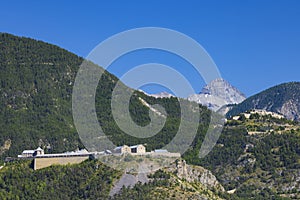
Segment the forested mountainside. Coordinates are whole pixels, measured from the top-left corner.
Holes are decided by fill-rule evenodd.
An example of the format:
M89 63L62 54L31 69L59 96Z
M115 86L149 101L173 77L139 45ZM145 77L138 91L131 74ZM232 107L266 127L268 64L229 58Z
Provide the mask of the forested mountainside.
M122 175L122 173L103 165L100 161L94 160L87 160L82 163L64 166L53 166L43 169L35 171L30 167L32 161L20 161L7 164L0 172L0 198L9 200L20 199L64 199L115 199L155 199L159 198L164 199L177 199L181 198L186 199L222 199L223 192L216 187L210 188L207 187L199 181L195 182L190 182L178 176L177 173L164 169L148 175L150 181L145 184L138 183L132 188L124 188L118 193L114 195L110 195L110 190Z
M27 38L14 36L3 32L0 36L0 79L1 83L0 88L0 154L2 158L9 156L15 157L25 149L34 149L39 145L48 152L61 152L73 150L77 148L83 148L74 124L72 114L72 91L76 74L83 59L65 50L53 45ZM97 88L96 99L96 110L99 121L104 131L116 145L121 145L125 144L130 145L147 143L147 149L160 148L169 142L177 132L180 122L180 107L177 98L154 98L137 91L131 98L130 111L131 116L135 122L142 126L147 125L150 121L149 112L149 108L141 102L141 98L150 105L155 104L161 104L165 109L168 115L165 126L156 136L144 139L135 138L121 131L114 121L111 110L111 99L112 91L118 79L106 71L102 76ZM198 133L203 135L209 120L210 112L206 107L199 106L201 111L201 122ZM194 106L198 106L197 104L189 103Z
M300 120L300 82L289 82L291 83L286 83L275 86L266 90L246 99L246 100L239 104L233 107L227 114L229 116L233 116L246 111L253 109L260 109L269 111L279 113L285 116L286 118L294 120Z
M297 122L254 114L247 118L242 113L237 120L232 119L228 121L218 143L207 157L199 159L197 155L197 147L183 155L187 162L195 165L187 165L186 172L176 164L172 163L169 167L165 167L153 174L148 176L151 181L145 184L138 183L133 188L124 188L118 193L113 196L109 196L110 190L124 173L107 167L97 160L88 160L80 164L61 166L54 166L34 171L31 167L31 161L15 161L7 164L0 169L0 196L4 199L11 199L24 198L30 195L34 199L46 198L57 199L159 199L231 199L235 200L250 199L299 199L300 150L299 146L300 134L300 127ZM198 166L200 165L211 170L218 180L208 171Z
M0 122L1 126L0 135L0 142L2 146L6 142L5 148L1 148L1 156L15 156L25 149L31 148L35 148L39 145L43 147L48 147L49 151L54 152L59 152L74 149L81 145L73 123L71 108L71 101L72 87L78 67L82 61L81 58L62 49L56 46L39 41L21 37L17 37L9 34L1 33L0 38L0 79L1 83L0 88Z
M80 164L69 165L65 166L51 166L51 167L35 171L31 168L32 161L26 161L16 161L11 163L7 163L5 167L0 172L0 198L9 200L22 199L67 199L108 199L110 190L115 180L121 177L121 172L112 169L95 160L91 161L86 161Z

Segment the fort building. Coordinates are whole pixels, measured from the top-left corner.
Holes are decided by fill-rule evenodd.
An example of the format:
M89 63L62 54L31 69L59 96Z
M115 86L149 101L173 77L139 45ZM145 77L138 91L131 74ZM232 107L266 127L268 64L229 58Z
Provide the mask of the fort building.
M19 158L26 157L33 157L37 155L44 155L44 150L39 147L37 149L33 150L24 150L21 155L18 155Z
M146 149L144 145L137 145L133 146L130 146L131 152L133 154L145 154L146 153Z
M140 156L147 155L155 157L180 157L180 153L171 153L166 150L162 149L158 149L150 152L146 152L146 147L141 144L136 145L132 146L125 145L117 147L113 150L107 150L100 152L88 152L86 149L69 152L53 154L45 154L43 149L39 147L34 150L24 150L21 155L17 155L19 159L33 159L33 166L34 170L35 170L51 166L52 165L59 165L76 164L81 162L90 158L94 159L98 156L120 155L124 154L128 154Z
M113 152L113 153L122 154L131 153L131 148L129 146L125 145L121 146L119 146L114 149Z
M21 155L18 155L18 158L22 158L27 159L33 158L33 166L34 170L35 170L51 166L52 165L60 165L75 164L80 163L85 160L89 159L89 157L94 154L93 153L89 153L86 149L70 152L61 153L55 154L45 154L43 148L42 150L40 147L34 150L24 150Z

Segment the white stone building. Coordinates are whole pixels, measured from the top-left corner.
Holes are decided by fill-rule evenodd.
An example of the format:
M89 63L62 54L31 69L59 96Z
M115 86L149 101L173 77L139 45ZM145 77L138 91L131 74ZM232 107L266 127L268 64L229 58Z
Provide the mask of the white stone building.
M42 155L44 155L44 150L39 147L37 149L33 150L24 150L21 155L18 155L19 158L26 157L32 157Z
M131 148L129 146L125 145L117 147L113 150L113 153L125 154L126 153L131 153Z

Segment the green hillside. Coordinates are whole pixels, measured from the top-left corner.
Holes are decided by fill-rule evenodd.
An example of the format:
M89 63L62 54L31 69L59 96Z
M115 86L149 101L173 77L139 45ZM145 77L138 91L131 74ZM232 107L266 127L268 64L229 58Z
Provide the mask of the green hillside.
M256 114L252 114L249 119L245 118L242 113L239 120L229 120L225 126L222 134L213 150L203 159L195 159L195 155L191 152L187 153L184 158L190 163L202 166L211 170L221 183L227 190L237 189L235 193L239 198L269 199L267 196L290 197L295 199L300 198L300 184L299 180L300 168L300 127L297 122L284 119L280 119L274 118L268 115L262 116Z
M178 178L175 174L161 170L157 171L155 174L149 175L151 181L145 185L139 183L132 188L124 188L117 194L113 196L109 196L110 190L115 182L121 177L121 172L112 169L95 160L87 160L80 164L76 164L64 166L53 166L43 169L35 171L30 167L31 161L21 161L7 164L0 172L0 198L4 200L27 199L37 200L40 199L66 200L71 199L97 199L101 200L108 199L138 199L145 200L162 198L160 199L200 199L204 198L213 199L224 199L220 197L221 193L209 189L199 182L190 183L182 179Z
M72 121L71 102L72 87L78 67L83 60L79 57L53 45L31 39L18 37L8 34L0 34L0 79L1 83L0 88L1 93L0 100L0 144L4 144L5 141L10 141L10 147L5 149L1 152L2 156L15 156L20 153L23 149L35 148L39 145L44 147L48 146L50 152L59 152L74 149L81 145Z
M25 149L32 149L40 146L48 152L61 152L73 150L77 148L83 148L74 125L72 114L72 90L76 74L83 59L71 53L56 46L35 40L2 33L0 36L0 79L1 83L0 88L0 156L3 158L10 156L14 157L20 153ZM115 145L121 145L125 144L132 145L140 143L147 143L147 149L161 148L171 140L177 132L180 122L180 107L177 98L163 99L158 99L151 97L139 92L135 92L131 99L130 110L131 116L136 123L142 126L148 125L150 121L149 114L149 108L142 104L139 98L143 99L150 104L159 104L164 107L168 115L164 128L155 136L145 139L141 139L130 136L121 131L114 121L110 108L112 91L118 79L106 71L102 76L97 88L96 99L96 110L100 125L108 137L113 141ZM199 106L202 114L197 138L204 134L209 118L210 113L206 107ZM192 110L197 104L186 101ZM129 90L125 85L123 90ZM192 121L189 123L198 124Z
M21 161L8 164L0 171L0 199L6 200L25 199L72 199L108 199L110 190L114 181L120 177L121 173L110 168L95 160L93 161L86 161L80 164L63 166L51 166L51 167L35 171L30 166L32 161Z

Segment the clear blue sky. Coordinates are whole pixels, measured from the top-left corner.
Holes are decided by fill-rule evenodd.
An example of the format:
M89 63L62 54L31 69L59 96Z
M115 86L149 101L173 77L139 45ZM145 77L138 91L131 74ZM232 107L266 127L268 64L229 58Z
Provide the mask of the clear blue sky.
M15 1L1 1L0 24L0 32L6 32L21 36L26 36L55 44L79 55L84 57L99 43L110 36L125 30L140 27L153 26L169 28L179 31L193 38L201 44L211 56L217 65L223 77L243 92L249 96L269 87L283 82L300 81L300 1L295 0L269 1L254 0L234 1L138 1L67 1ZM147 51L119 59L116 64L123 66L122 70L111 68L113 73L119 75L127 68L149 61L184 66L184 62L165 53L159 53L151 52L146 56ZM199 91L203 85L203 81L192 77L194 88ZM194 72L186 70L186 75Z

